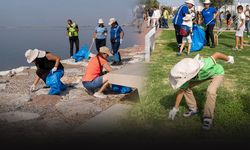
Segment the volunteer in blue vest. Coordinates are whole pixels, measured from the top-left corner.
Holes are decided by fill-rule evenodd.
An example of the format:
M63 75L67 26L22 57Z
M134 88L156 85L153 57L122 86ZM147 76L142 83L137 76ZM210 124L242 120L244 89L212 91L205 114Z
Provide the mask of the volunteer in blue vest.
M76 23L72 23L74 22L70 19L66 22L68 23L67 30L67 34L69 38L70 46L70 56L71 58L74 54L73 53L74 49L74 45L75 43L76 50L76 54L79 50L79 39L78 35L79 29L77 24Z
M204 23L207 27L206 28L206 36L207 46L210 46L210 48L215 48L214 39L214 34L213 32L216 21L215 21L219 13L216 8L212 7L210 7L211 3L211 1L209 0L205 0L205 2L203 2L204 6L204 8L201 13L203 18L203 25ZM209 37L211 40L211 45L209 39Z
M186 14L189 14L189 9L193 8L194 4L195 6L194 0L186 0L185 3L186 4L181 5L178 9L177 13L176 13L174 18L173 21L174 26L176 35L176 39L178 44L178 48L180 48L182 43L182 38L183 38L180 34L180 32L181 26L183 22L183 18L184 18Z
M108 32L106 27L105 27L103 19L99 19L98 24L98 26L97 26L93 35L93 42L94 40L96 45L96 49L97 51L93 54L98 54L100 49L100 47L106 46L106 44L107 32Z
M114 57L114 62L110 65L122 65L121 58L121 56L119 52L120 45L122 44L124 36L124 32L122 28L119 25L115 18L111 18L109 24L111 26L110 35L111 44Z

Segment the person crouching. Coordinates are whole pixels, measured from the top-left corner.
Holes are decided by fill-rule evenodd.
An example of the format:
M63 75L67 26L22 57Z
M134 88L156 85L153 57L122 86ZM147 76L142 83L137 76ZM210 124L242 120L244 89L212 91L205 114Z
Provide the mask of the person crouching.
M36 67L37 67L36 74L34 82L30 88L30 91L33 92L37 90L38 90L37 86L39 82L40 78L41 79L45 82L46 85L47 76L48 77L50 73L60 72L60 78L56 79L59 80L56 82L61 84L54 85L52 86L59 86L61 87L54 87L58 89L59 89L59 93L57 93L57 95L60 93L61 90L66 90L65 89L65 87L61 82L60 80L63 76L64 72L64 67L61 63L60 61L61 59L60 57L53 54L49 52L36 49L32 50L30 49L26 51L25 56L27 59L28 64L35 63ZM61 86L59 85L62 85L64 88L62 89ZM56 94L51 94L52 95L56 95Z
M103 91L109 86L108 79L107 75L104 75L103 72L104 67L108 73L109 72L113 70L112 69L108 63L107 60L108 56L112 56L111 52L110 52L109 48L105 47L101 47L98 55L90 59L90 60L86 69L85 75L83 77L83 85L86 89L88 93L89 94L94 96L98 98L104 99L108 97L107 96L103 94Z

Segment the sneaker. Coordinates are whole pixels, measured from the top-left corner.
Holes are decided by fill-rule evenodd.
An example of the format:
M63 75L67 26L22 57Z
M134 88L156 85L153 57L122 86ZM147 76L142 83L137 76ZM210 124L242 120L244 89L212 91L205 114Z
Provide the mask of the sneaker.
M238 48L232 48L233 51L238 51Z
M198 114L198 110L196 109L192 109L194 110L188 109L190 110L182 115L185 117L191 117Z
M178 51L177 56L181 56L183 54L179 52Z
M211 48L215 48L215 44L213 44L209 47Z
M86 89L84 89L87 94L93 96L94 94L94 92Z
M117 62L114 62L110 65L115 66L117 65Z
M208 118L204 118L203 123L202 129L204 130L208 130L207 131L211 129L212 125L212 119Z
M104 99L108 98L107 97L107 95L102 94L104 93L96 92L93 96L97 98Z

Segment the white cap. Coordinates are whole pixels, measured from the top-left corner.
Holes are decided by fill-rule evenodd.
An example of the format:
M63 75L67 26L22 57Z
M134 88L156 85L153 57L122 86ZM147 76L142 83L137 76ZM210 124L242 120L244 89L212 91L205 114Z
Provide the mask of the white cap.
M33 49L30 49L26 51L25 54L26 59L27 57L27 62L30 63L31 63L37 58L42 58L46 56L46 52L45 51L41 51L37 49L31 50Z
M195 77L203 66L205 64L198 60L199 59L199 55L197 55L194 59L190 58L186 58L182 60L173 67L170 73L169 80L171 85L173 89L177 89L179 88L188 81Z
M211 4L211 1L210 0L206 0L202 3L205 4Z
M194 0L186 0L185 3L189 3L190 4L195 5L195 4Z
M104 23L103 19L99 19L98 22L100 24L104 24Z
M112 25L115 21L116 23L116 19L114 18L110 18L109 25Z

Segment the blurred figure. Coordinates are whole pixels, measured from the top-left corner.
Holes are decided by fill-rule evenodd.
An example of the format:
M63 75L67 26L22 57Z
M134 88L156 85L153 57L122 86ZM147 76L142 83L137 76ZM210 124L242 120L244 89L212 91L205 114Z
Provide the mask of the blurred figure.
M222 10L219 15L219 21L220 23L219 28L221 29L223 25L224 17L224 12Z
M144 20L144 9L142 5L139 5L139 8L138 6L135 12L136 20L136 25L139 33L143 32L142 31L142 28Z
M228 12L227 10L226 14L227 28L227 30L230 30L231 28L231 18L232 16L229 10Z
M250 9L248 4L246 7L245 13L246 19L246 27L248 38L250 37Z
M169 17L169 13L167 9L165 8L163 8L163 28L169 28L168 21Z
M148 20L147 25L148 28L151 27L152 23L152 19L154 12L155 11L151 8L150 7L147 11L147 15L148 17L147 22Z
M152 19L153 17L153 27L157 27L158 28L160 24L161 12L161 10L159 8L155 7L153 15Z
M74 56L73 55L74 45L75 43L76 49L76 54L79 50L79 39L78 35L79 31L78 25L75 23L70 19L66 22L68 23L67 30L67 34L69 38L70 46L70 57Z

